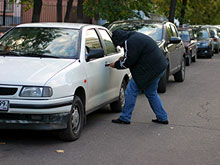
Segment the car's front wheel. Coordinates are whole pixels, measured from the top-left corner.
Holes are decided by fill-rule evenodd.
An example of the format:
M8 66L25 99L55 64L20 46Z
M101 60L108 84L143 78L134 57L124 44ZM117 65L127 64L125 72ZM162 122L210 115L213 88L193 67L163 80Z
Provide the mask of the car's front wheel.
M123 80L120 88L118 100L115 101L110 104L111 110L113 112L121 112L123 107L125 103L125 91L127 84L128 83L124 80Z
M67 124L67 128L58 132L60 139L67 141L72 141L77 140L80 136L81 131L82 131L84 120L84 106L81 100L78 96L74 96L74 97L70 114L68 118Z
M174 78L176 82L183 82L185 79L185 60L182 60L181 65L181 66L180 70L176 73L174 74Z

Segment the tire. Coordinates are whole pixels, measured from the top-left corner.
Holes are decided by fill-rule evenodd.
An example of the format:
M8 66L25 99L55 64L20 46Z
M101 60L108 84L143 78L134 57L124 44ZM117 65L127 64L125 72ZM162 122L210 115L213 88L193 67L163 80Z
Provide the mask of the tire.
M181 66L180 70L176 73L174 75L174 80L177 82L183 82L185 79L185 61L183 60L182 59Z
M84 121L84 106L81 100L78 96L74 96L74 99L72 105L70 114L68 118L67 124L67 128L58 132L58 134L59 138L65 141L73 141L77 140L80 136L83 127Z
M213 52L209 54L208 53L207 58L211 59L214 53Z
M158 85L158 90L157 88L158 93L165 93L166 91L166 87L169 76L169 71L168 67L167 67L166 71L165 71L163 76L161 77Z
M125 103L125 91L127 84L125 80L123 80L120 88L118 100L114 101L115 102L110 103L110 107L112 112L121 112L123 107Z

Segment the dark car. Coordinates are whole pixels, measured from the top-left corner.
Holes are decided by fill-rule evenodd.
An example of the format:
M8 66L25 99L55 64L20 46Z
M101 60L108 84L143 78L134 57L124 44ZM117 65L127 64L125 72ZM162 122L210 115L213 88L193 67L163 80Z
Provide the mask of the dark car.
M196 62L197 56L197 41L196 41L192 31L192 29L186 28L178 28L179 34L180 36L183 41L186 51L185 60L186 58L186 65L189 66L191 62Z
M203 57L212 58L212 57L214 53L214 45L213 38L211 38L211 36L207 28L198 28L196 29L197 41L197 56L199 57Z
M117 30L115 29L120 29L128 31L136 31L147 35L153 38L160 48L167 60L168 64L169 64L163 77L161 77L158 88L158 92L164 93L166 90L166 84L168 80L170 75L174 75L174 78L176 82L183 82L185 78L185 60L184 58L185 54L185 50L184 45L179 35L176 27L173 23L165 21L166 22L161 22L138 20L130 20L126 21L118 21L114 22L107 27L112 31Z

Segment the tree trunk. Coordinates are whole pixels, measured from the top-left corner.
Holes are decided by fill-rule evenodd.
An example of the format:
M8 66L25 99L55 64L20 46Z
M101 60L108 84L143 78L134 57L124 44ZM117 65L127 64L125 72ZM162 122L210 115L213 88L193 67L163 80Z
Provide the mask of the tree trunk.
M40 22L40 18L42 6L42 0L34 0L34 5L33 9L32 22Z
M4 0L3 13L3 26L5 26L6 14L6 0Z
M64 22L69 22L70 20L69 21L70 17L71 10L72 8L73 0L68 0L67 4L67 8L65 17Z
M171 0L170 8L169 19L170 22L174 23L175 11L176 4L177 0Z
M57 22L62 22L62 0L57 0Z
M183 25L184 21L185 12L187 4L187 0L183 0L182 2L181 15L180 21L180 25Z
M78 0L77 9L77 22L81 23L85 22L83 20L83 1L85 0Z

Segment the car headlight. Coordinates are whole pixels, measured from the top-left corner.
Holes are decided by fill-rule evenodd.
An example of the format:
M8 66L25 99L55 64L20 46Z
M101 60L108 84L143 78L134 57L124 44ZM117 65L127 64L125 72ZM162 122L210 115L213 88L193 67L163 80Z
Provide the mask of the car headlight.
M51 97L52 95L52 88L50 87L23 87L20 93L20 96L23 97Z

